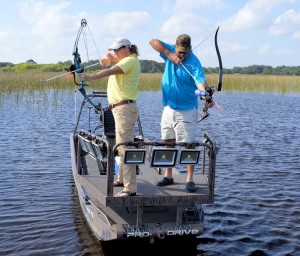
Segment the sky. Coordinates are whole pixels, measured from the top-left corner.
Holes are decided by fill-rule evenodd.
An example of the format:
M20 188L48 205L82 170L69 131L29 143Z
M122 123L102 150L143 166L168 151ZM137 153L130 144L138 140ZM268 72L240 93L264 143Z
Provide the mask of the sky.
M147 0L25 0L13 0L7 1L1 0L0 21L2 25L0 31L0 62L22 63L31 59L40 64L56 63L73 59L72 53L75 41L82 19L86 19L88 25L85 36L86 42L80 38L79 49L82 61L99 59L104 55L114 39L118 37L126 37L139 48L139 58L143 60L152 60L163 62L158 53L150 47L149 41L154 38L173 44L179 34L189 34L192 39L192 45L196 54L204 67L218 67L218 62L214 44L214 33L219 26L218 43L224 68L243 67L252 65L287 66L300 66L300 0Z

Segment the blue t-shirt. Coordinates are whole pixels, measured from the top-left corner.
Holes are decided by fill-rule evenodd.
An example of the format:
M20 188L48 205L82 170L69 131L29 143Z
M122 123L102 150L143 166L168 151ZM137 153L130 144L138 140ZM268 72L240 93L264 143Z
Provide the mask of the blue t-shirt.
M182 62L183 65L179 65L175 64L168 59L165 55L161 54L160 55L165 61L165 68L162 80L162 102L164 106L169 105L172 109L179 110L189 110L194 108L198 108L198 97L194 93L197 88L197 85L200 83L206 82L206 78L201 64L198 58L191 51L187 59ZM176 52L174 45L169 44L162 42L167 49L172 52ZM187 70L191 73L193 77L187 72ZM184 69L183 64L185 67Z

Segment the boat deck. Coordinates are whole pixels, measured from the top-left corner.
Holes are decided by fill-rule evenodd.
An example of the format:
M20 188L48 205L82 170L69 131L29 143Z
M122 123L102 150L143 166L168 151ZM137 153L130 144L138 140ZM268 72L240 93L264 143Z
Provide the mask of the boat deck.
M108 226L118 223L114 228L123 230L123 225L135 225L143 223L144 227L148 229L157 229L158 223L163 223L167 226L181 219L182 212L181 207L186 207L200 203L211 203L212 198L208 193L208 184L206 175L198 174L194 174L194 179L197 189L195 193L185 193L185 181L186 175L184 175L174 172L174 184L169 186L160 187L155 186L155 182L159 180L163 177L154 169L144 166L141 170L141 174L137 175L138 191L137 196L124 198L120 198L112 196L106 196L107 192L107 175L101 175L94 160L89 154L85 156L88 173L84 175L75 174L75 178L80 184L88 203L98 208L97 217L102 219ZM113 195L122 190L122 187L114 187ZM202 230L202 224L197 220L198 230ZM148 223L156 223L154 228L152 225Z
M205 204L213 203L213 196L209 195L208 183L208 179L206 175L197 173L194 174L194 181L196 185L196 191L193 193L189 193L185 192L186 176L187 175L178 173L174 170L173 172L174 184L172 185L161 187L155 186L155 182L159 181L163 176L159 174L156 170L145 165L140 165L140 173L137 177L138 189L136 197L119 198L112 196L107 196L108 186L107 175L101 175L94 160L90 155L86 155L85 160L88 172L84 175L76 175L85 190L90 192L90 195L87 191L87 196L90 197L92 193L96 199L106 206L120 205L135 206L144 206L167 205L190 205L198 203L207 203ZM113 187L113 193L114 195L121 191L123 187Z

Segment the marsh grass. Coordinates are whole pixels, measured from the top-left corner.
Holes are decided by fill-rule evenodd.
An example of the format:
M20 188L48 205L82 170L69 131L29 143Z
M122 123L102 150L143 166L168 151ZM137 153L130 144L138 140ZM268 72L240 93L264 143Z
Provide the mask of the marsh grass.
M58 75L58 73L42 72L0 72L0 94L12 92L18 92L22 95L22 92L33 92L38 91L42 92L50 89L57 90L62 89L67 90L69 89L72 93L76 87L77 88L73 81L73 76L66 75L46 82L42 82L47 79ZM250 75L235 74L231 75L223 75L223 84L222 91L229 91L260 92L267 93L279 93L283 94L293 92L300 92L300 76L257 75ZM161 83L162 73L143 73L140 80L139 89L142 91L156 91L161 89ZM86 89L101 90L106 90L107 82L107 78L87 83L90 85ZM216 84L218 80L218 74L207 74L208 85Z
M284 93L300 92L300 76L266 75L249 75L235 74L233 75L224 75L223 80L223 85L222 90L227 91L235 91L252 92L275 93L286 94Z

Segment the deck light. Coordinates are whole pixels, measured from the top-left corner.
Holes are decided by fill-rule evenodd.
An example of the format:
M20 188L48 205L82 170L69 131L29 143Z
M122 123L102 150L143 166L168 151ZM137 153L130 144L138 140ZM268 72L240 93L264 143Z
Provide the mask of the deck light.
M179 163L182 164L191 164L195 165L198 164L199 159L200 155L200 150L196 149L181 149L181 151Z
M173 167L175 166L177 157L178 151L177 149L163 148L153 148L152 151L151 164L150 162L151 167Z
M146 153L146 149L126 149L125 151L124 160L124 164L128 164L137 165L143 164L145 163Z

